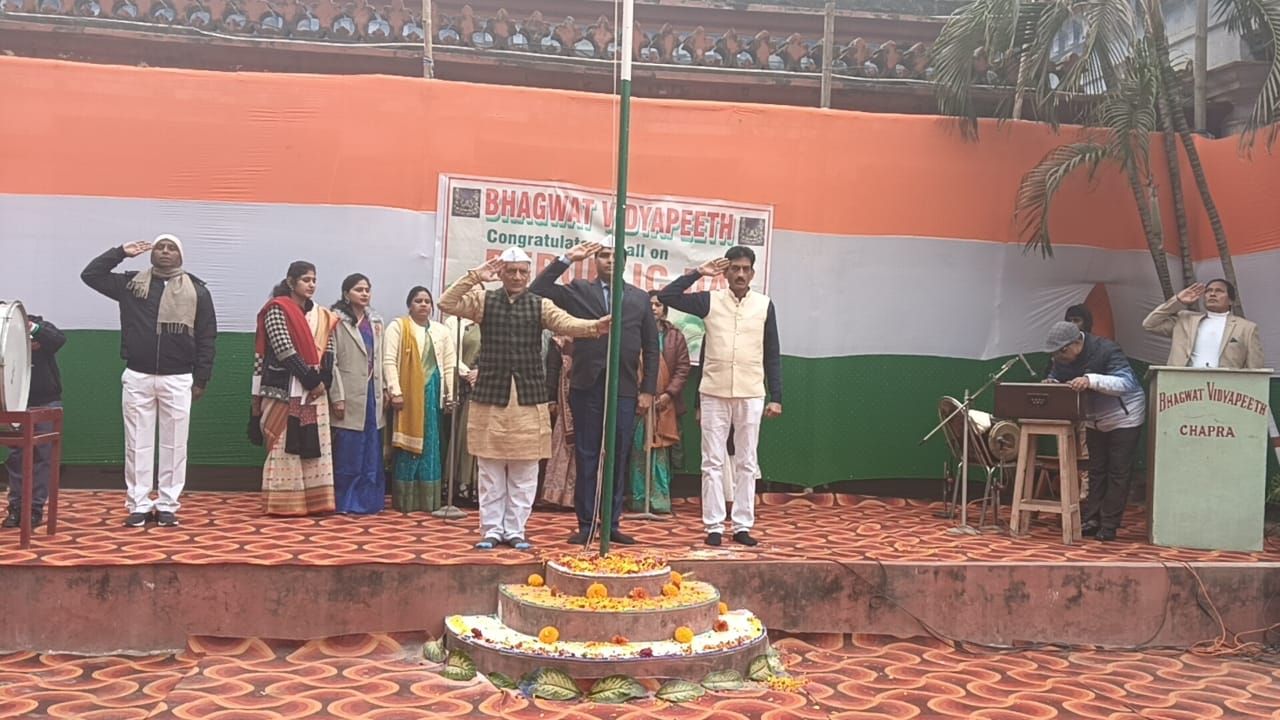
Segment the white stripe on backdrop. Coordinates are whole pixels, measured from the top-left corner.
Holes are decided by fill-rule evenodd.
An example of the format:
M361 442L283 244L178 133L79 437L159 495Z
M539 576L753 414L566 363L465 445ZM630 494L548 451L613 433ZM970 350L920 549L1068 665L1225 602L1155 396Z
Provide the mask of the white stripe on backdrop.
M1166 360L1168 341L1141 331L1140 321L1162 298L1148 254L1059 246L1052 261L1021 253L1021 247L985 242L913 237L844 237L776 230L770 293L777 303L784 354L803 357L835 357L872 354L924 355L981 359L1039 350L1047 329L1069 305L1083 301L1096 282L1107 285L1119 340L1130 355L1155 364ZM365 206L277 205L101 198L0 195L0 226L3 230L1 298L20 299L64 328L113 329L119 326L114 306L80 283L82 266L110 246L171 231L184 239L188 269L206 281L214 294L222 330L251 332L257 311L292 259L309 259L319 267L321 300L336 301L341 279L350 272L364 272L374 281L375 307L390 318L401 313L404 293L415 284L436 288L435 213ZM1266 281L1280 272L1280 251L1236 258L1250 316L1262 326L1264 348L1273 356L1280 348L1280 287ZM1216 262L1197 265L1201 278L1215 276ZM142 259L120 267L144 268Z
M347 206L246 204L164 200L0 195L0 226L3 230L3 278L0 297L21 299L33 313L45 315L61 327L71 329L118 329L116 306L80 282L79 275L87 262L110 247L170 231L184 240L184 267L208 284L216 304L220 330L252 332L257 313L293 260L308 260L316 264L319 282L317 299L327 305L339 299L341 279L353 272L368 274L373 285L375 308L389 318L402 315L405 294L415 284L433 288L434 214L386 208ZM123 262L118 270L137 270L147 267L143 258Z

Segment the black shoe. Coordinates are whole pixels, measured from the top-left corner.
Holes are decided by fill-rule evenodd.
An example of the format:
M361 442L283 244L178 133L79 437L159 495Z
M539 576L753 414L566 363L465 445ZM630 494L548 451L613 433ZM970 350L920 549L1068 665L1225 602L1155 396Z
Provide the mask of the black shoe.
M718 532L707 533L705 544L709 546L720 546L722 542L722 534Z
M567 541L568 543L578 545L586 545L588 536L588 532L584 530L579 530L570 536Z
M1100 529L1099 523L1095 521L1088 521L1083 524L1081 528L1081 535L1088 537L1097 535Z
M136 512L131 512L123 522L124 526L133 528L145 526L150 519L152 513Z
M1116 530L1108 528L1100 528L1096 534L1096 539L1100 541L1107 542L1116 540Z
M157 525L164 527L176 527L180 524L175 512L166 511L159 511L157 514Z
M631 536L624 534L619 531L615 530L610 533L610 542L625 545L634 545L638 542Z
M733 536L733 540L738 543L747 546L754 546L758 545L758 541L750 536L749 531L741 531L735 532Z
M16 508L10 507L4 520L0 524L0 528L11 529L20 527L20 511Z

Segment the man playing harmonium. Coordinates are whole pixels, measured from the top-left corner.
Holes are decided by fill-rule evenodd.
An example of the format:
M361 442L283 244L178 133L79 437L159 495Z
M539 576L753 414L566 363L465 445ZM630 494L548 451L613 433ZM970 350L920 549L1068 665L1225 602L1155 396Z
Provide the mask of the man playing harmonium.
M1062 321L1052 325L1044 349L1051 355L1052 367L1044 382L1066 384L1076 391L1089 393L1086 425L1090 485L1081 507L1082 534L1095 536L1102 541L1115 540L1127 501L1133 463L1145 414L1145 393L1125 354L1117 343L1085 332L1072 322Z

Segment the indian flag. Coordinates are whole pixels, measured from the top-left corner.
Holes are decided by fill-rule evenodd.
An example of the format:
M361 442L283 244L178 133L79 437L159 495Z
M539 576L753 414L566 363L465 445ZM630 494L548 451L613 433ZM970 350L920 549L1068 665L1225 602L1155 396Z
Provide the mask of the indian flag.
M360 271L372 278L375 307L388 318L401 315L406 291L416 283L439 289L438 190L441 175L513 178L612 188L617 104L611 96L400 78L220 73L102 66L0 57L0 89L10 121L0 124L0 232L4 280L0 292L71 332L60 361L68 415L66 461L83 464L122 463L117 307L78 280L85 263L109 247L170 231L184 240L186 268L208 283L218 309L220 336L213 383L194 411L191 463L251 467L262 458L245 440L254 317L291 260L307 259L319 266L319 300L336 301L343 276ZM945 119L754 105L638 100L633 105L630 184L634 193L705 198L774 208L768 289L777 306L784 358L784 416L762 430L761 462L766 479L807 486L852 479L936 477L947 454L940 438L916 445L937 421L938 398L978 388L1010 354L1038 351L1048 327L1069 305L1090 299L1100 333L1112 335L1140 362L1163 362L1168 343L1141 330L1140 321L1162 298L1127 186L1111 170L1067 183L1051 217L1056 254L1049 260L1022 251L1011 216L1019 178L1050 149L1071 139L1030 123L986 124L981 143L964 142ZM1280 346L1280 217L1271 198L1280 183L1280 161L1264 153L1243 159L1234 139L1196 140L1231 242L1243 296L1271 354ZM1219 276L1216 248L1186 172L1197 278ZM697 427L686 417L684 471L697 472ZM1175 226L1165 201L1164 228ZM120 267L140 270L144 258ZM1016 368L1008 379L1030 379Z

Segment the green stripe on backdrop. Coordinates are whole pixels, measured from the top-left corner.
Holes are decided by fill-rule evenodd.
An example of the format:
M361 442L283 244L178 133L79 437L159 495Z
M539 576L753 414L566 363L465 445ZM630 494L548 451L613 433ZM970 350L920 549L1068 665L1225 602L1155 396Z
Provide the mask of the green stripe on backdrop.
M976 361L920 356L857 356L814 359L783 357L785 389L784 417L762 424L760 455L765 480L806 487L847 480L911 478L939 478L948 453L939 435L921 447L916 444L937 422L937 402L943 394L962 397L965 386L978 389L1003 361ZM69 331L67 347L58 355L64 378L66 413L66 463L79 465L122 464L118 333L111 331ZM220 335L214 381L194 410L190 454L192 465L260 467L263 452L247 442L249 372L252 365L252 335L243 332ZM692 410L698 374L696 367L687 388L688 412L683 420L684 458L677 471L698 474L700 437ZM990 392L977 402L976 408L990 412L993 400ZM1018 365L1006 377L1025 382L1026 370ZM1044 368L1045 359L1038 355L1029 358L1034 369ZM1280 384L1273 383L1272 403L1280 402ZM1277 471L1271 457L1269 477Z
M58 356L64 386L65 426L65 459L68 464L94 465L123 463L123 434L120 405L123 362L119 356L119 333L114 331L67 331L68 342ZM189 463L195 465L226 466L260 466L266 455L247 441L250 377L253 360L253 335L246 333L225 333L218 337L214 377L202 399L194 405L189 444Z

